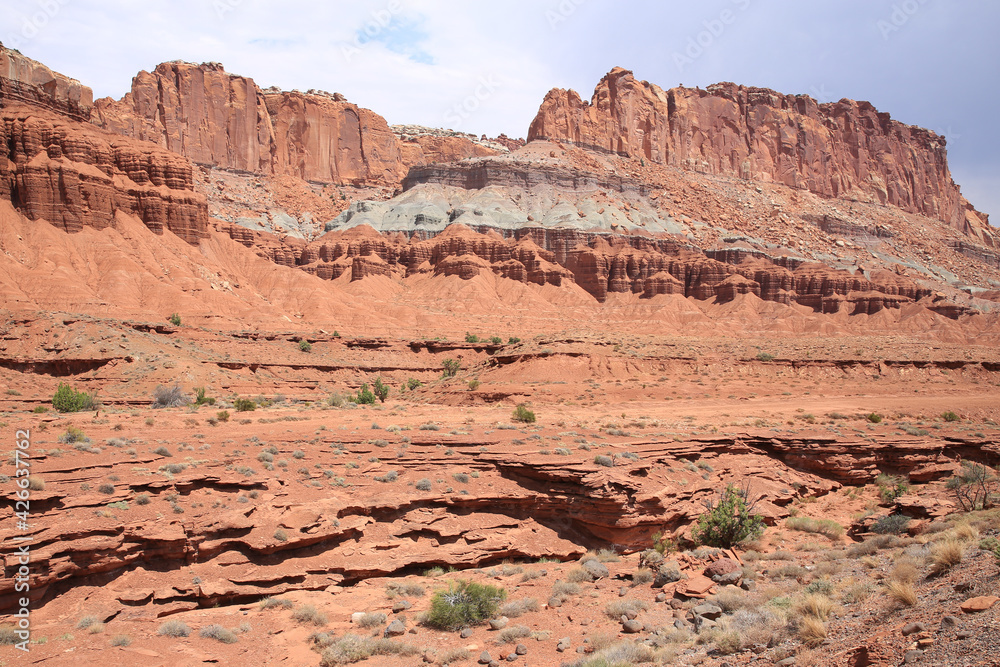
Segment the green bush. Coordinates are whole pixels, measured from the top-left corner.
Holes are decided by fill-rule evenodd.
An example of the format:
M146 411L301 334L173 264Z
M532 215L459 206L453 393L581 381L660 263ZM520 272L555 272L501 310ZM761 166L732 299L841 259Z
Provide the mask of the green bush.
M60 383L52 399L52 404L54 409L59 412L69 412L88 411L94 409L97 405L96 395L75 391L68 385Z
M407 381L407 388L412 391L422 386L422 382L414 378L409 378Z
M760 352L756 355L756 359L763 362L768 362L773 361L775 357L771 353Z
M757 501L750 499L749 486L739 487L729 484L716 501L710 500L704 502L708 511L699 517L698 524L692 532L692 536L698 544L723 548L728 548L745 541L759 538L764 530L763 517L753 512Z
M471 391L475 391L481 384L481 382L477 379L473 379L469 381L468 386Z
M312 345L306 340L301 340L298 346L299 350L305 353L310 353L312 350Z
M501 345L502 343L502 338L499 336L492 336L490 339L490 343L494 345Z
M195 404L199 406L204 405L214 405L217 399L210 397L206 396L206 387L196 387L195 390L196 393Z
M458 361L450 358L444 360L442 363L443 373L443 377L447 378L455 376L461 368L461 363Z
M373 386L374 394L382 404L384 403L389 393L389 388L382 381L381 377L377 377Z
M880 423L882 421L883 417L877 413L872 412L866 416L867 421L874 424Z
M447 630L454 630L466 626L477 624L495 615L500 603L505 599L507 594L504 589L485 584L463 581L452 582L447 590L437 592L432 599L430 608L426 617L426 624L432 627Z
M47 412L48 409L47 406L42 405L38 405L33 408L32 412L38 414Z
M524 404L519 404L515 409L512 416L512 420L524 423L533 423L536 421L536 417L533 411L529 410Z
M237 412L254 411L256 408L256 403L251 399L238 397L234 401L234 407Z
M479 343L480 341L479 336L466 332L465 339L466 343Z
M956 422L961 420L959 415L952 411L947 411L942 414L942 419L947 422Z
M178 313L174 312L167 320L174 326L181 326L181 318Z
M374 393L369 388L367 383L363 383L357 394L355 403L360 404L374 404L376 397Z
M508 344L516 344L521 342L521 339L518 337L509 337L508 342Z

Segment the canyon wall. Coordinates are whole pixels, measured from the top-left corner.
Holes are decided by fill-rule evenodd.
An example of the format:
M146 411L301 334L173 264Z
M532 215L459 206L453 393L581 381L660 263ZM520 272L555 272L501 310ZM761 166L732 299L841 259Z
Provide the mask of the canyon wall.
M78 120L89 120L93 99L92 90L78 81L52 71L43 64L26 57L16 50L8 49L0 45L0 108L23 102L45 108Z
M583 101L575 91L555 89L548 93L529 129L528 140L543 139L562 141L664 165L758 181L775 182L828 197L857 198L892 205L939 220L985 242L992 241L987 219L964 199L949 172L944 138L926 129L903 124L876 110L870 103L847 100L822 105L806 95L784 95L771 90L721 83L704 90L684 88L662 89L650 83L637 81L627 69L615 68L600 81L590 102Z

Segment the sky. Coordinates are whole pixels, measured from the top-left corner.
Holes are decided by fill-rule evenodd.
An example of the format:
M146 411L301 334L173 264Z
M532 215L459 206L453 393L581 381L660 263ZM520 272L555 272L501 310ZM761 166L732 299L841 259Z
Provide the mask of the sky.
M481 134L523 137L545 94L550 88L573 88L588 100L601 77L617 65L632 70L638 78L669 88L679 84L704 87L721 80L811 95L823 102L848 98L868 101L897 120L931 129L946 136L952 174L968 199L1000 226L1000 126L996 112L1000 98L1000 3L975 0L663 0L507 0L499 4L437 0L271 1L261 0L4 0L0 13L0 42L92 87L96 96L122 97L135 74L165 61L222 62L228 72L249 76L262 87L340 92L349 100L383 115L392 124L412 123Z

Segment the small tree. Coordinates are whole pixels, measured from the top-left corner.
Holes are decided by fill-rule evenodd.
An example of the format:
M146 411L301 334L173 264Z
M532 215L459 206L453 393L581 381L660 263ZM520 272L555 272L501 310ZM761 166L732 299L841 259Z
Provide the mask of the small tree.
M501 345L502 343L502 338L499 336L492 336L490 339L491 344L496 345Z
M422 386L422 383L418 380L414 378L409 378L406 385L409 390L414 390Z
M461 368L461 363L458 361L450 358L445 360L442 362L443 372L443 377L447 378L455 376Z
M369 388L368 383L363 383L357 394L356 403L361 404L374 404L376 398L374 393Z
M214 405L216 401L215 398L206 396L206 387L196 387L195 390L196 393L195 404L199 406L204 405Z
M692 532L692 536L697 543L722 548L729 548L744 541L759 538L764 530L763 518L753 511L759 499L750 500L749 481L745 487L740 487L729 484L717 500L709 499L705 501L707 512L699 517L698 524Z
M167 320L174 326L181 326L181 318L178 313L174 312Z
M80 391L76 391L68 385L60 383L52 399L52 404L54 409L59 412L73 412L91 410L99 406L95 395Z
M389 393L389 387L382 382L381 377L377 377L373 386L374 394L382 404L384 403Z
M992 468L983 464L962 460L960 470L948 482L946 487L954 492L956 499L963 510L968 511L991 508L1000 503L1000 478Z
M468 343L478 343L481 341L477 335L466 332L465 337L465 341Z

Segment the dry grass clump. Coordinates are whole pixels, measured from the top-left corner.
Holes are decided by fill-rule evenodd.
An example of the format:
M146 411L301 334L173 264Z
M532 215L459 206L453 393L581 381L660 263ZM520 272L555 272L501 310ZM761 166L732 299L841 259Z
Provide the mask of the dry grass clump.
M572 583L589 582L593 580L590 574L582 568L575 568L566 573L566 580Z
M314 625L321 626L327 624L327 617L316 609L313 605L304 605L296 609L292 614L293 620L303 623L310 623Z
M733 587L726 587L719 591L711 600L726 612L733 612L754 605L749 596L743 590Z
M386 656L390 655L405 656L412 656L420 653L419 649L411 645L384 638L363 637L349 633L338 639L331 641L323 652L320 663L320 667L331 667L335 665L348 664L362 661L376 655Z
M535 612L539 610L539 602L534 598L523 598L525 599L511 601L501 607L499 611L499 615L511 618L516 618L528 612Z
M941 575L960 563L962 559L964 547L963 542L955 538L950 538L939 541L932 546L930 555L931 563L931 572L935 575Z
M801 598L793 605L792 610L793 614L802 618L811 617L823 621L828 620L835 610L835 605L833 601L825 595L817 594L810 594Z
M890 580L913 584L920 578L920 573L917 561L909 557L904 556L896 561L889 575Z
M905 606L914 606L917 601L917 597L914 586L912 581L907 581L891 579L885 583L886 593L894 600Z
M823 642L827 636L827 630L825 624L817 618L811 617L804 617L799 624L798 633L799 637L807 646L816 646Z
M820 534L832 540L838 540L844 535L844 527L832 520L828 519L815 519L808 517L790 517L786 522L786 525L789 529L806 532Z
M357 624L362 628L368 629L381 626L385 624L388 616L384 613L378 612L366 613L358 620Z
M441 665L453 664L470 660L472 656L471 652L467 649L463 648L458 648L445 651L438 656L438 660Z
M512 643L520 639L526 638L531 636L532 632L529 627L522 625L516 625L502 629L497 635L496 644L505 644Z
M582 662L576 664L580 667L606 667L612 665L634 665L653 662L657 660L657 655L654 649L644 644L640 644L630 641L621 641L596 651L588 658Z
M632 576L632 586L639 586L652 583L654 576L651 570L647 568L639 568Z
M774 610L762 607L740 609L726 620L726 628L739 634L740 642L740 649L751 647L757 645L772 646L782 642L787 632L787 620L783 614Z
M852 578L846 582L841 592L840 600L844 604L850 605L862 602L870 597L875 593L876 589L875 585L869 581L858 581Z
M580 594L580 586L576 583L560 581L556 581L552 586L551 597L558 599L560 602L564 602L567 598Z
M386 595L391 599L398 597L420 597L424 596L426 591L424 587L418 584L404 582L400 583L393 582L386 586Z

